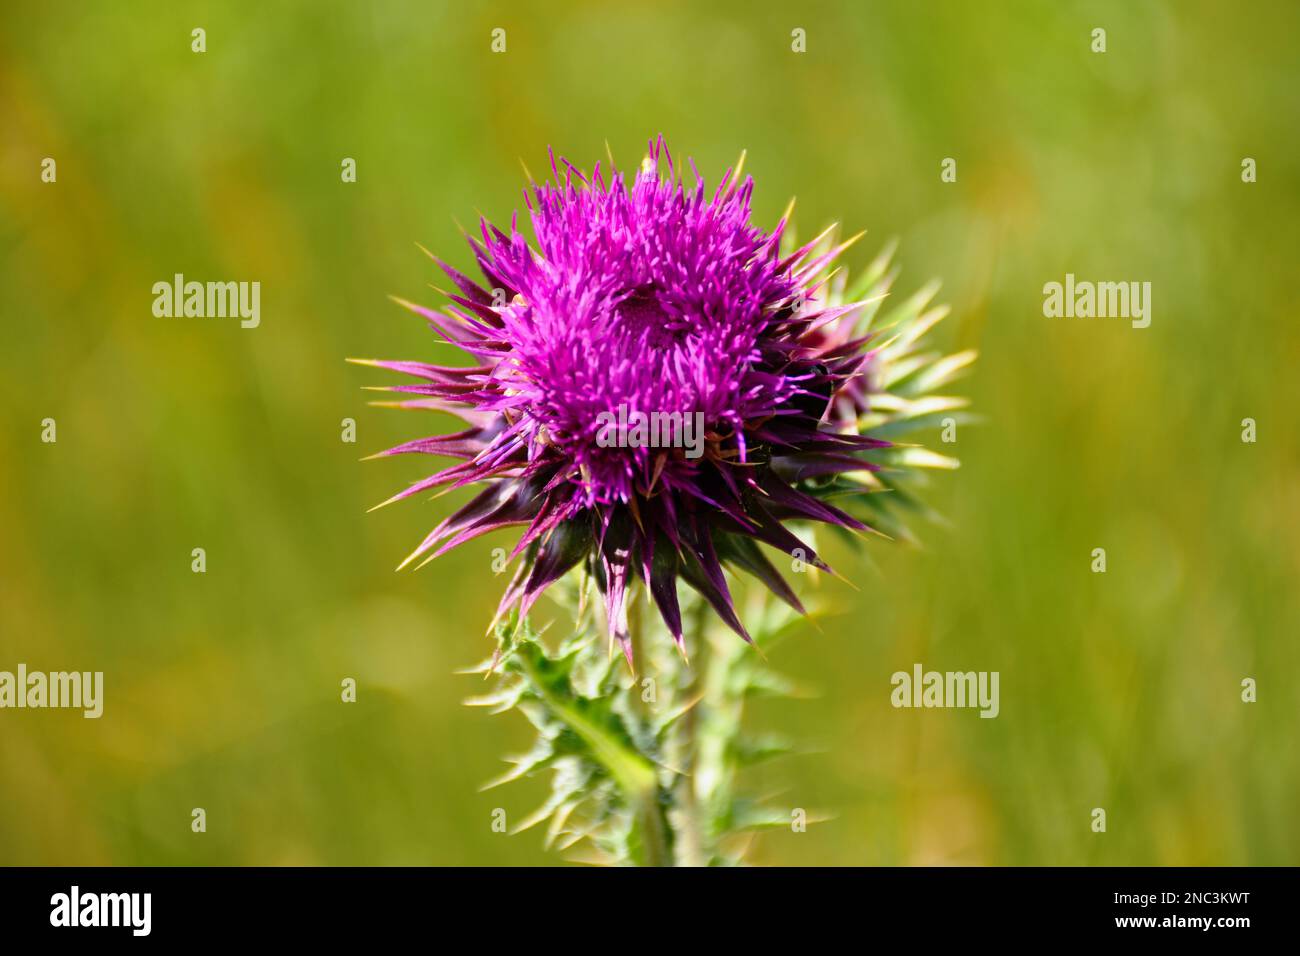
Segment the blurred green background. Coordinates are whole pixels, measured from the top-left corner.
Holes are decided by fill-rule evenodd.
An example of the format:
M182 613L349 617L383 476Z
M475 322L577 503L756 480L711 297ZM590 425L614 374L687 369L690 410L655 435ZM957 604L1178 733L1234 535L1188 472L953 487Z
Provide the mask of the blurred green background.
M385 298L389 292L434 305L437 276L415 242L469 268L456 225L519 207L523 160L537 173L549 144L583 166L612 153L628 169L660 130L713 181L747 147L758 221L772 225L792 194L805 236L834 220L870 233L848 256L858 268L891 236L901 239L902 293L938 275L955 315L939 329L946 346L982 350L975 375L962 384L986 423L960 431L961 471L939 476L928 495L951 523L920 528L921 550L879 543L829 556L862 590L827 579L816 585L840 615L783 646L774 664L818 689L817 697L756 709L752 721L808 741L811 752L773 766L754 782L834 817L804 832L765 835L753 860L773 864L1279 864L1300 862L1300 650L1300 327L1295 323L1300 92L1295 3L1017 2L730 3L109 2L5 4L0 19L0 668L104 670L106 711L98 722L67 711L0 710L0 864L535 864L553 862L538 833L492 833L493 807L518 819L544 795L543 780L477 792L530 737L524 721L461 707L475 680L453 673L488 652L483 632L504 582L489 564L509 536L483 538L416 574L392 570L454 501L411 501L368 515L365 510L428 470L426 460L357 461L364 454L451 426L448 419L367 407L362 387L387 378L343 363L344 356L437 359L429 331ZM933 669L1001 671L1001 715L891 709L889 675L918 661ZM154 319L151 285L180 271L188 278L262 281L262 327L242 331L234 320ZM1153 282L1153 324L1044 318L1041 286L1064 277ZM1092 548L1108 549L1108 573L1089 573ZM345 676L359 680L357 704L339 702ZM341 419L357 418L358 444L340 441ZM190 832L190 808L206 808L208 832ZM1090 53L1090 31L1108 30L1108 53ZM942 158L958 159L958 182L939 181ZM1258 680L1258 703L1240 701L1241 678ZM1242 157L1258 160L1258 183L1240 181ZM1108 810L1108 833L1090 831L1092 807ZM57 419L58 444L40 443L43 418ZM357 159L358 182L340 182L341 158ZM492 28L507 29L507 53L489 52ZM207 549L207 574L190 572L192 548ZM58 160L57 184L39 181L45 156ZM792 28L807 30L807 54L790 52ZM192 28L207 29L207 53L190 52ZM1258 443L1239 440L1246 416L1258 420Z

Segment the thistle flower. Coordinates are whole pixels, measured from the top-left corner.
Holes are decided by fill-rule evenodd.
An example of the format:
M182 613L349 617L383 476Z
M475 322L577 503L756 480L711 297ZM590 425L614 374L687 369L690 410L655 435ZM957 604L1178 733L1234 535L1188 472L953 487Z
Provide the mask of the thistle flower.
M391 388L410 397L394 404L450 412L466 424L459 432L410 441L381 453L447 455L459 462L413 484L383 504L438 488L484 485L475 497L436 527L402 564L431 559L481 534L511 525L524 527L510 559L523 558L498 607L497 618L515 608L523 617L545 589L578 565L590 572L603 596L608 630L632 662L627 609L633 581L644 581L671 635L682 645L677 579L696 589L733 631L750 640L734 609L723 566L751 574L792 607L802 610L799 599L758 545L768 545L826 571L828 565L789 526L809 521L865 532L869 524L826 500L849 489L859 494L881 466L863 453L891 447L886 438L862 434L858 424L882 388L870 334L859 334L870 302L846 301L829 268L846 246L828 233L797 249L782 249L789 212L770 233L750 223L753 180L732 168L712 191L694 169L694 186L684 184L661 136L630 183L613 167L584 172L551 154L552 181L524 190L534 242L520 231L517 215L506 232L484 220L469 244L486 281L482 285L435 258L457 288L442 314L398 299L473 361L465 367L402 361L364 361L420 380ZM608 424L619 415L661 416L659 442L634 441ZM702 435L690 435L692 422L703 423Z

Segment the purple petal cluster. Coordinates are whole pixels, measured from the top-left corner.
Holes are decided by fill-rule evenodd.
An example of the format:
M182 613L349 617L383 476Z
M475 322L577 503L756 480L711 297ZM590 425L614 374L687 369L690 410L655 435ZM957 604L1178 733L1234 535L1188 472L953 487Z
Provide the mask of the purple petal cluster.
M442 313L403 302L472 359L468 366L370 362L419 380L393 389L411 396L398 404L451 412L467 425L461 432L410 441L383 454L420 453L456 458L458 462L410 486L390 501L440 487L483 486L477 495L434 529L407 560L430 559L478 535L513 524L524 528L511 558L523 558L498 610L526 613L543 591L576 565L586 564L604 596L609 632L630 656L626 605L634 582L643 581L677 642L683 637L676 582L694 586L732 628L749 639L734 609L723 566L750 573L798 609L799 600L759 546L765 544L824 569L826 564L785 526L790 520L815 521L862 530L866 525L814 494L816 479L873 467L857 453L887 444L849 431L829 412L837 396L853 394L860 405L867 342L844 332L858 304L824 307L817 296L838 248L820 252L817 241L784 257L780 251L785 219L770 233L750 223L753 181L728 172L712 191L696 173L691 188L682 181L661 136L630 184L620 172L597 165L588 175L552 155L552 181L525 191L533 241L513 221L508 232L485 221L469 243L485 280L477 282L439 260L457 290ZM602 427L621 410L669 415L675 430L655 444L602 441ZM683 446L687 421L704 423L693 455Z

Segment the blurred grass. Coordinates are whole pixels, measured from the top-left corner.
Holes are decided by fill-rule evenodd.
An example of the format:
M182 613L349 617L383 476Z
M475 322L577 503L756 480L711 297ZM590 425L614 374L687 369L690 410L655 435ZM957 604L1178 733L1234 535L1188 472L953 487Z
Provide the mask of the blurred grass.
M924 551L870 544L865 555L832 554L863 590L820 584L843 615L788 646L776 664L822 689L816 700L761 709L755 717L820 746L761 778L836 818L805 833L765 836L756 858L762 863L1281 864L1300 859L1297 652L1300 564L1300 332L1294 319L1297 237L1297 9L1290 3L891 3L654 5L56 2L6 6L0 14L0 397L0 666L106 671L106 713L98 722L63 711L0 712L0 863L542 863L541 836L492 833L494 806L520 819L541 793L539 784L478 794L527 730L460 707L473 682L451 671L479 659L499 587L486 538L416 575L391 571L450 503L364 510L421 473L420 461L358 464L358 457L443 424L363 405L374 374L343 365L343 356L440 357L428 334L384 295L437 301L418 242L467 267L455 221L506 217L519 205L520 159L539 172L548 144L585 166L611 149L625 167L660 130L712 180L747 147L759 222L773 223L792 194L805 233L833 220L871 231L852 264L897 234L906 291L937 274L954 309L948 343L983 352L968 389L987 424L960 433L961 472L936 479L930 495L952 526L922 529ZM888 675L917 661L933 668L1001 671L1002 716L890 709ZM1153 325L1044 319L1040 289L1065 274L1153 282ZM262 325L152 318L150 286L174 275L262 281ZM1108 548L1108 574L1088 573L1091 548ZM342 677L359 679L358 703L338 703ZM1109 53L1087 51L1092 27L1108 29ZM1239 702L1241 677L1259 680L1259 703ZM58 159L58 185L39 182L42 157ZM1241 157L1258 159L1259 183L1240 183ZM788 52L792 27L808 30L808 54ZM339 442L343 417L358 418L358 445ZM944 156L958 158L959 182L939 183ZM339 183L342 157L357 158L358 183ZM1245 416L1259 420L1259 444L1239 442ZM38 442L44 417L58 419L58 444ZM1089 831L1091 807L1108 809L1106 835ZM190 573L191 548L207 549L208 574ZM189 832L193 806L207 808L208 833ZM488 52L495 26L508 29L508 53ZM193 27L207 29L208 53L189 52Z

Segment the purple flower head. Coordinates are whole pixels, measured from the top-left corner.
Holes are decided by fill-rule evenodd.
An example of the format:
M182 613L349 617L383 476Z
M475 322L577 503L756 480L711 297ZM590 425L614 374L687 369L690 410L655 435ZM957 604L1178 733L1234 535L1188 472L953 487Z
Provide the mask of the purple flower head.
M758 545L765 544L827 570L825 563L785 525L792 520L822 522L863 531L867 525L817 496L817 481L875 467L857 453L889 443L857 434L832 408L852 394L854 408L864 408L862 373L871 354L848 320L861 303L829 305L823 289L829 265L843 248L816 241L784 257L780 249L785 219L770 233L749 222L753 181L730 170L712 191L695 172L693 187L683 183L661 136L629 185L621 173L596 166L589 175L552 156L553 181L525 192L534 239L531 244L513 220L508 233L485 221L469 243L486 280L482 285L439 261L457 288L443 314L402 301L473 360L467 368L408 362L368 362L421 380L393 388L411 396L399 405L448 411L466 422L464 431L407 442L382 454L419 453L447 456L460 461L406 488L390 502L436 487L483 486L479 494L435 528L406 561L430 559L478 535L512 524L525 527L511 557L523 559L497 614L516 608L524 615L544 590L575 566L586 564L604 596L609 632L631 657L626 608L634 581L643 581L677 642L682 642L677 579L697 589L733 630L750 639L735 612L722 566L749 573L801 611L799 600Z

